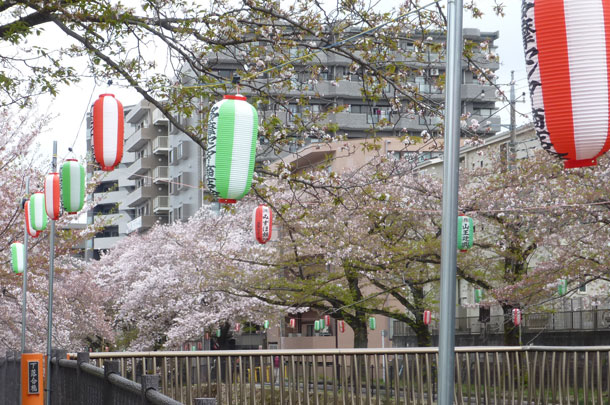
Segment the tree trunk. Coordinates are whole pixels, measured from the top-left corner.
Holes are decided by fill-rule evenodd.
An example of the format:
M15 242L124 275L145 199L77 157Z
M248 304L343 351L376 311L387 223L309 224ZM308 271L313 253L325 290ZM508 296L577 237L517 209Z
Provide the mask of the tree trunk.
M512 317L512 309L516 307L512 306L514 305L504 304L502 306L504 317L504 346L516 346L520 345L519 336L519 327L514 325Z
M432 338L428 326L423 323L422 321L418 321L413 328L416 334L418 347L432 347Z
M357 311L357 315L354 319L354 323L350 325L354 332L354 348L368 348L368 331L366 314L359 311Z

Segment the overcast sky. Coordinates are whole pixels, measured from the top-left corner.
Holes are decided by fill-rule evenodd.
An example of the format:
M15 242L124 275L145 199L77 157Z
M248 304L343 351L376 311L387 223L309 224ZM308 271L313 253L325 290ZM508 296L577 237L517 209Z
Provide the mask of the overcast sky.
M78 157L83 157L85 153L85 139L86 123L84 119L90 104L102 93L114 93L125 106L138 102L141 98L137 93L114 86L101 86L95 87L91 80L83 80L82 83L62 88L59 96L52 101L46 100L41 103L40 107L57 116L53 121L50 130L40 138L40 142L43 148L50 150L53 140L58 140L58 154L60 159L67 155L69 147L73 144ZM467 13L464 19L464 27L481 29L483 31L499 31L500 35L496 43L500 57L500 66L498 84L502 85L508 95L508 84L510 80L510 71L515 70L517 96L527 90L527 86L521 36L520 12L521 2L513 0L506 1L506 16L503 18L494 16L490 8L494 5L492 0L478 0L485 13L485 18L473 20ZM530 114L529 99L527 94L528 103L517 103L517 110L526 115ZM501 112L503 125L509 122L508 107ZM380 7L395 4L392 0L382 0ZM519 124L525 123L528 119L517 114ZM502 108L502 104L498 102L497 107Z

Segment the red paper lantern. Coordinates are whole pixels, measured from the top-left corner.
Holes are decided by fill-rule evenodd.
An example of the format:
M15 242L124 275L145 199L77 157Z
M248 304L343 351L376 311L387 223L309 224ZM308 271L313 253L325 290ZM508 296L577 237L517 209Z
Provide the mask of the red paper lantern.
M202 343L200 342L197 343L197 348L198 350L202 350Z
M519 326L521 323L522 318L521 311L519 308L514 308L512 311L512 317L513 323L515 326Z
M431 311L427 310L426 309L423 313L423 322L425 325L429 325L431 321Z
M290 328L295 329L296 327L296 320L295 318L291 318L289 321Z
M341 321L338 321L338 328L341 333L344 333L345 331L345 322L343 320L339 320Z
M330 316L328 315L324 315L325 326L326 324L327 326L330 325Z
M124 122L123 105L111 94L101 94L94 104L92 117L93 121L93 131L94 153L96 160L104 171L112 171L114 167L120 163L123 153L124 129Z
M206 332L205 335L205 340L209 340L210 338L210 336L208 332Z
M253 214L253 226L256 240L260 243L264 244L270 240L272 235L272 210L267 206L262 204L254 209Z
M24 207L25 215L25 226L29 236L36 238L40 235L40 231L35 230L31 225L30 218L30 212L29 205L30 201L26 200Z
M566 168L596 165L596 159L610 149L610 5L608 1L596 0L523 0L523 28L526 64L535 127L544 149L562 158Z
M235 327L234 328L235 332L239 332L240 330L240 323L235 323Z

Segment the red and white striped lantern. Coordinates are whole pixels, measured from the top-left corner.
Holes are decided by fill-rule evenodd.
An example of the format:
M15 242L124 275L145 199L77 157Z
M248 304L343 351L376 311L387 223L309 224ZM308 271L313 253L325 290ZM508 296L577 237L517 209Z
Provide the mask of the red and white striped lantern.
M93 121L93 132L94 152L95 158L102 170L107 171L113 170L115 166L119 164L122 158L123 153L124 131L124 117L122 104L111 94L101 94L94 104L92 117Z
M596 165L596 159L610 149L610 2L606 0L524 0L522 20L527 73L532 104L534 123L543 148L564 160L565 168L571 168Z
M338 328L341 333L344 333L345 331L345 321L343 320L339 320L338 323Z
M241 327L240 323L235 323L235 324L234 328L235 332L239 332L240 331L240 327Z
M31 225L30 216L30 212L29 205L30 201L26 199L24 207L25 217L25 226L29 236L35 238L36 238L40 235L40 231L35 230Z
M44 189L45 203L45 207L47 215L51 220L58 220L60 215L60 177L58 172L48 174L45 178Z
M262 204L254 209L253 214L253 225L255 237L259 243L264 244L270 240L272 235L272 210L267 206Z
M519 308L514 308L512 311L512 317L513 323L515 326L519 326L521 323L522 318L521 311Z
M328 326L330 325L330 316L328 315L324 315L324 317L325 325Z
M431 321L431 311L427 310L424 310L423 315L423 322L425 325L429 325Z
M291 318L289 321L290 328L295 329L296 327L296 320L295 318Z

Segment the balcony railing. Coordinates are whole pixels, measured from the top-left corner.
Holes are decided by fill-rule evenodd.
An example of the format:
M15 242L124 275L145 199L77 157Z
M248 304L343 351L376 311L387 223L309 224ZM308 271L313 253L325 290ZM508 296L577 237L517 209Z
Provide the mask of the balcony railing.
M170 181L168 166L158 166L153 169L153 182L156 184L162 183L166 183Z
M169 197L167 196L158 196L153 199L153 212L156 214L164 213L169 212Z
M155 154L168 153L171 149L169 145L169 141L167 136L157 136L157 137L153 139L153 153Z

